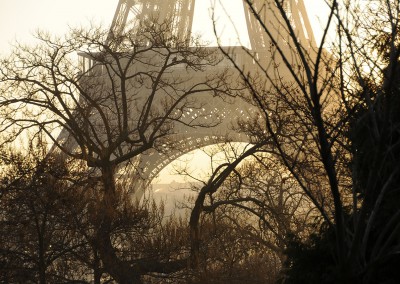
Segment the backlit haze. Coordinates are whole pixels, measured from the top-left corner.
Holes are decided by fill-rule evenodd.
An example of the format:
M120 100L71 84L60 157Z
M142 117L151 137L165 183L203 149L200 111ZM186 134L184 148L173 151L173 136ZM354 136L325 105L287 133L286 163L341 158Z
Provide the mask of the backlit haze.
M111 23L119 0L106 0L102 1L94 0L0 0L0 55L5 56L11 49L11 44L17 40L22 43L34 43L33 33L38 29L47 31L53 34L61 35L67 32L69 27L82 26L89 26L90 22L108 27ZM216 44L212 23L210 18L212 3L217 3L215 12L216 16L217 31L223 45L240 45L248 46L249 44L244 16L242 0L197 0L193 22L193 33L202 35L202 40L212 45ZM320 20L326 20L327 7L323 0L304 0L317 42L321 36L320 25ZM197 150L183 157L181 163L189 163L189 168L197 173L204 173L210 170L208 157L202 152ZM172 174L174 166L170 164L156 181L158 183L168 183L174 181L183 182L182 177Z

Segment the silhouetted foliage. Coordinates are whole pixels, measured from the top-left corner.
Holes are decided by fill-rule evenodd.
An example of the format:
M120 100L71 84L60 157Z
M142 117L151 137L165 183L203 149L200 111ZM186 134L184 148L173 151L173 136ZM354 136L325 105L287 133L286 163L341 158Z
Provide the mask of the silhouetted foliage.
M297 240L287 250L288 260L285 265L287 280L283 283L368 283L399 283L398 269L400 261L398 251L400 244L400 214L397 202L400 198L400 114L398 110L400 105L399 24L399 6L393 1L376 2L377 6L366 11L366 16L370 19L358 25L356 30L359 34L362 30L373 36L369 39L349 32L339 16L339 29L343 29L347 37L352 39L347 43L350 50L349 54L360 61L348 63L356 74L352 73L352 85L355 90L347 90L348 106L355 102L348 114L348 127L341 135L348 138L352 160L346 165L351 172L353 196L353 204L346 218L345 228L350 232L347 259L342 265L348 271L339 269L340 262L335 251L335 244L338 238L336 224L323 227L320 233L313 235L307 240ZM357 73L362 63L372 68L366 73ZM359 15L350 9L346 11L352 16ZM365 46L358 51L354 51L358 44ZM369 54L376 54L372 59ZM344 58L344 53L338 53Z
M320 44L300 42L292 23L291 15L286 13L285 1L245 1L270 42L274 65L249 52L256 64L257 72L249 72L239 64L235 64L251 94L247 99L260 109L252 124L243 124L242 130L261 145L255 152L265 148L285 166L324 221L326 228L306 241L297 235L288 253L293 258L286 262L288 275L302 271L312 282L351 283L379 283L383 281L397 281L396 275L387 267L397 267L400 230L400 210L395 204L399 197L399 111L399 88L398 79L400 7L398 1L374 1L373 5L364 5L357 1L329 1L330 14L323 26L324 35ZM273 16L283 18L285 28L277 36L275 28L265 16L265 9L277 7L279 15ZM329 45L326 37L333 24L337 25L336 29L337 41ZM286 32L289 39L282 45L280 38ZM323 252L318 259L327 266L326 270L314 257ZM233 64L237 63L234 57L230 57ZM315 228L321 228L318 221ZM329 53L324 47L330 47ZM229 165L235 167L234 162Z
M79 172L71 173L69 165L59 157L47 154L46 147L40 142L36 144L32 143L29 148L29 153L23 154L14 149L2 152L1 166L3 171L0 181L1 185L0 210L1 221L0 234L1 283L64 283L77 280L89 281L94 269L100 269L90 262L92 252L87 240L77 229L75 220L81 218L83 213L82 209L86 206L85 193L80 190L81 179L85 177Z
M305 240L300 240L295 235L285 251L287 258L286 262L284 264L282 283L293 283L304 284L308 283L312 284L323 283L339 283L339 279L337 279L337 269L333 255L334 255L334 247L335 239L333 230L330 230L325 227L320 229L320 231L313 233Z
M0 204L0 282L6 283L106 283L114 281L104 268L99 255L99 249L96 240L96 231L101 221L98 217L98 200L100 200L98 189L98 181L94 180L87 171L82 171L82 166L74 160L66 160L64 155L48 154L45 146L33 143L25 155L14 149L2 152L0 166L4 169L0 178L1 191ZM156 206L153 202L145 201L139 206L130 195L119 188L117 192L118 196L118 203L112 223L110 233L113 245L118 248L118 257L124 261L135 264L154 265L154 259L167 260L171 258L182 258L187 256L188 237L182 221L164 217L163 206Z

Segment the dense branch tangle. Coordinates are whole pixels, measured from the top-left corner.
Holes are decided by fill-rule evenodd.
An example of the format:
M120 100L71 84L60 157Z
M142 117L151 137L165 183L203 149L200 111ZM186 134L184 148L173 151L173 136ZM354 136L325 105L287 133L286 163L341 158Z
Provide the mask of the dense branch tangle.
M168 137L178 133L176 126L180 124L186 127L208 127L218 124L218 119L205 118L206 114L198 113L203 110L204 102L220 95L230 95L226 80L229 74L223 64L204 75L203 71L209 66L216 66L220 60L214 55L215 50L201 48L194 42L181 41L177 38L168 36L169 23L159 25L149 22L143 29L140 38L127 32L121 35L124 40L114 39L105 44L108 33L94 28L89 31L73 30L70 37L64 42L39 33L42 44L32 49L21 47L7 60L2 63L8 68L2 69L2 96L1 100L3 119L2 131L12 127L28 128L45 132L54 144L54 149L58 149L67 157L85 161L88 167L94 167L102 183L103 197L99 201L101 209L98 213L104 221L100 226L96 241L105 265L109 267L109 272L114 278L123 283L123 277L133 279L142 273L147 273L143 269L129 274L130 265L117 259L110 238L111 223L117 206L116 189L116 171L125 163L151 148L166 144L173 146ZM74 67L71 57L76 50L80 51L82 56L90 60L91 64L84 70ZM197 111L196 117L185 118L187 113ZM148 265L158 270L163 269L155 265ZM198 100L199 95L208 96L202 100Z
M301 84L306 77L303 71L303 62L296 57L289 59L297 41L306 42L311 39L309 31L300 33L290 30L280 30L285 19L279 18L279 10L271 3L258 9L271 16L268 20L276 37L266 33L258 18L253 18L254 11L245 6L250 38L263 40L252 44L252 50L246 49L221 48L222 54L227 56L227 61L216 48L204 48L190 39L189 32L194 2L170 1L152 1L149 6L142 3L139 22L130 29L124 29L128 19L126 11L140 8L127 1L121 1L110 33L94 28L89 31L75 29L66 41L54 39L45 34L38 34L43 44L32 50L22 47L2 64L8 68L2 69L2 91L1 104L5 122L2 126L4 130L12 126L38 129L46 133L54 146L68 157L85 161L88 167L94 168L93 174L99 181L100 198L97 205L99 222L93 241L106 270L117 282L124 283L139 282L141 275L152 272L171 273L187 266L187 260L181 256L170 261L168 257L129 261L118 255L112 236L113 224L118 213L118 179L122 180L124 165L129 169L140 170L145 178L153 177L158 172L160 162L170 153L180 155L192 149L193 141L201 140L194 147L230 140L253 142L254 146L248 155L271 145L271 136L265 133L266 127L262 123L263 119L268 119L271 108L263 108L264 104L271 103L270 96L264 96L261 101L254 101L251 92L245 94L236 74L251 74L257 79L256 68L267 80L252 81L257 85L272 89L281 86L284 94L290 94L293 89L286 76L292 74ZM199 218L206 193L216 191L222 183L236 168L243 156L237 161L222 167L221 172L214 175L200 193L199 205L191 219ZM156 159L149 158L152 168L148 164L142 165L134 159L145 154L159 155L168 154ZM84 64L81 69L75 67L70 55L78 50ZM282 131L283 121L273 126L273 133L289 140L289 135ZM301 30L304 26L295 13L296 9L292 9L291 18L286 23L297 23L297 28ZM196 254L198 234L193 239L192 254ZM190 223L193 231L197 231L198 219ZM176 26L181 26L182 35L176 33ZM197 262L194 256L191 263L195 268ZM175 142L188 141L182 147ZM127 170L127 177L137 177ZM288 40L291 34L297 40ZM162 18L156 11L165 13ZM198 135L199 130L206 129L202 134ZM286 68L299 65L297 69Z

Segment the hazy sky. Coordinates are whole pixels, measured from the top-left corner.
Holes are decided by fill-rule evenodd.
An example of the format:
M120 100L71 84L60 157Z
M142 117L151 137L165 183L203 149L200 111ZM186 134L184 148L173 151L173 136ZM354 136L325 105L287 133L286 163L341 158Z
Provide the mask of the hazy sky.
M10 49L10 43L15 42L16 39L22 42L29 42L33 39L32 34L35 30L40 29L47 30L52 33L63 34L68 30L68 26L86 25L91 21L104 24L106 26L110 24L114 15L118 0L105 0L101 1L97 0L0 0L0 54L6 54ZM203 29L202 33L207 36L207 30L211 29L211 24L208 17L208 11L210 0L197 0L194 22L194 29L197 30ZM322 11L325 5L323 0L305 0L310 17L314 24L314 26L318 25L317 17L323 15ZM243 14L241 0L221 0L235 19L243 18ZM236 42L236 36L232 29L225 27L224 31L224 35L231 35L231 37L226 36L224 39L226 43L232 43ZM246 27L243 23L237 25L242 34ZM219 22L227 22L226 18L221 16ZM210 41L214 38L210 34L206 39ZM241 40L246 44L246 36Z
M23 42L27 42L31 41L33 32L38 29L48 30L53 33L65 33L68 29L68 25L75 26L82 24L86 24L90 21L102 22L106 25L111 23L118 1L116 0L105 0L101 1L97 0L0 0L0 52L3 53L9 50L9 43L13 42L17 39ZM102 1L101 5L97 4Z

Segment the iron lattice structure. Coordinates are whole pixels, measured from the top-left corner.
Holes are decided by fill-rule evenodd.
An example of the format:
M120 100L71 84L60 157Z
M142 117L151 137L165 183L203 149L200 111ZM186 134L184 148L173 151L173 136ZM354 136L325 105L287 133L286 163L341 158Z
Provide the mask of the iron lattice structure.
M172 20L173 25L172 29L176 35L189 37L191 33L196 0L120 0L117 7L110 30L110 38L121 33L127 27L134 30L140 30L140 26L143 21L156 18L159 22L163 22L167 20ZM301 43L314 42L313 33L303 0L287 0L284 5L284 9L289 16L292 25L296 30ZM247 28L252 50L263 52L268 46L270 41L269 37L265 32L258 19L255 17L253 12L243 0L243 9L244 9ZM277 27L275 32L279 33L279 27L281 24L276 16L279 12L274 4L272 0L254 0L252 5L263 23Z
M196 99L202 107L193 109L189 108L180 116L183 123L177 123L173 128L175 134L170 137L174 143L162 145L148 151L132 162L122 174L134 182L133 188L141 188L148 183L168 164L189 151L213 144L222 143L228 140L234 142L251 142L251 137L233 130L233 126L237 120L244 121L258 116L257 109L239 98L233 99L228 103L223 99L209 94L203 94ZM251 48L237 47L221 47L234 58L235 62L247 72L253 72L257 65L256 60L261 64L274 65L270 70L269 76L285 76L285 71L277 71L279 64L279 56L273 55L271 48L271 37L282 43L282 49L286 52L290 52L288 35L281 29L283 19L276 16L280 13L271 0L255 0L252 5L260 18L258 20L243 0L243 6ZM132 33L140 33L141 26L145 21L154 20L161 22L168 21L172 24L171 33L177 37L190 38L196 1L192 0L120 0L117 7L107 40L110 42L127 29ZM288 0L284 7L291 25L295 30L299 42L311 46L314 41L311 26L302 0ZM219 69L235 69L230 60L222 60L215 66L210 66L203 70L203 78ZM212 127L190 127L190 121L201 118L220 122ZM177 68L171 76L188 77L187 70ZM259 20L272 27L273 34L267 35ZM86 67L93 68L93 62L89 62ZM219 50L215 47L208 47L212 49ZM140 86L136 91L140 93Z
M120 0L115 13L110 31L109 39L120 34L126 28L139 31L143 21L155 19L161 23L169 20L173 25L171 28L175 35L188 35L191 31L194 12L195 0L152 0L148 1L144 0Z

